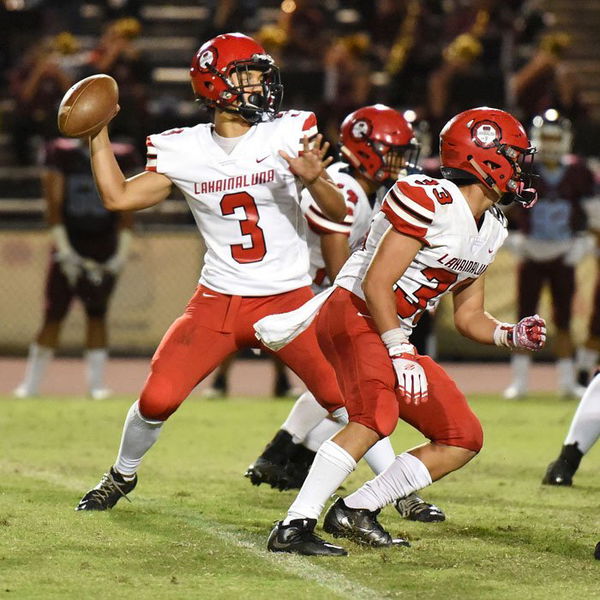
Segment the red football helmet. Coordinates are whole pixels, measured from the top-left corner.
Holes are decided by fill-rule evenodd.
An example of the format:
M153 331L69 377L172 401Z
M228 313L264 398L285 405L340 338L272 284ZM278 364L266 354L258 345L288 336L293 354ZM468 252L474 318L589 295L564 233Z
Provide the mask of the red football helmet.
M229 33L220 35L206 42L199 48L192 61L190 72L192 87L198 99L211 107L238 114L250 123L257 123L265 117L273 119L281 104L283 89L280 80L279 70L271 56L253 39L240 33ZM262 74L258 83L250 78L249 71L258 71ZM261 87L261 92L257 92L257 87ZM235 80L231 77L235 72Z
M345 118L340 128L340 150L353 166L371 180L384 184L392 184L404 170L417 164L419 149L412 127L402 114L382 104L378 104L358 109Z
M531 183L531 169L535 148L531 147L526 133L522 125L510 114L502 110L485 107L480 107L459 113L446 124L440 134L440 155L441 171L444 177L450 180L471 180L476 179L495 191L505 204L515 200L527 207L532 206L537 199L537 194Z

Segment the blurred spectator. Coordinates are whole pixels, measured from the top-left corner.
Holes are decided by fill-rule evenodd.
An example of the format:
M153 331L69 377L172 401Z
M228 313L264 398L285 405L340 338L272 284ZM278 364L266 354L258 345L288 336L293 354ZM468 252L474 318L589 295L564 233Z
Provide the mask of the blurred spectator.
M283 82L286 92L285 105L296 105L312 108L321 101L323 76L323 57L330 36L327 28L328 18L324 5L317 0L282 0L277 25L284 32L285 42L281 54L283 61Z
M437 67L430 71L427 84L429 116L431 123L433 136L437 137L441 127L452 115L474 106L502 106L504 97L504 80L499 68L502 41L500 24L503 20L502 8L493 1L480 0L472 2L454 3L454 10L448 15L440 32L440 38L445 41L441 53L441 60Z
M151 74L149 66L134 42L141 32L141 23L136 18L122 18L108 24L98 44L90 53L88 68L90 73L105 73L111 75L119 84L119 97L120 113L111 124L111 131L114 138L129 138L136 144L141 154L145 152L145 138L149 131L148 87L151 82Z
M255 22L260 2L257 0L218 0L215 4L211 15L209 27L198 33L202 40L228 32L245 32L254 29Z
M369 104L371 91L370 64L367 58L367 52L369 48L369 38L363 34L354 34L334 39L324 55L324 66L325 72L324 89L321 95L323 99L323 107L319 112L321 123L321 129L329 140L337 140L339 124L346 115L360 107Z
M16 100L11 129L13 147L17 163L21 165L30 165L36 161L34 143L36 137L48 139L58 136L56 117L58 106L65 92L73 84L73 79L65 67L63 59L76 52L78 48L74 38L67 35L68 40L63 36L42 39L29 49L21 62L10 74L12 96Z
M515 103L520 113L522 122L530 123L535 115L542 114L550 108L556 108L564 116L572 121L576 127L578 122L587 116L587 110L582 100L580 88L575 74L564 59L566 53L572 42L570 36L563 32L552 32L544 34L541 38L537 49L529 61L515 72L510 82L512 94Z
M104 373L107 356L107 330L106 317L109 303L117 278L127 257L130 244L132 220L131 214L110 212L103 207L95 186L89 163L87 140L76 140L59 138L47 144L43 180L44 194L54 247L47 277L43 324L35 340L30 347L27 368L23 382L15 391L15 395L22 398L37 395L46 369L58 345L61 328L74 299L78 298L84 306L87 318L86 335L87 392L93 399L101 399L110 395L104 385ZM141 163L131 145L113 144L113 149L123 169L131 173Z
M570 155L572 137L569 121L559 116L556 110L552 110L534 118L530 136L532 145L538 149L539 159L533 164L539 179L535 185L539 195L538 203L528 209L513 205L509 214L519 225L520 233L512 234L508 246L521 258L518 270L518 306L519 316L537 312L542 290L546 285L550 288L556 331L553 350L557 358L558 382L559 393L564 397L581 396L583 389L576 384L574 357L575 348L571 333L572 305L575 292L575 274L577 265L590 249L589 239L586 233L587 224L583 201L594 193L594 177L584 161ZM529 368L531 360L530 354L514 352L511 358L513 381L503 394L508 399L519 398L527 394Z

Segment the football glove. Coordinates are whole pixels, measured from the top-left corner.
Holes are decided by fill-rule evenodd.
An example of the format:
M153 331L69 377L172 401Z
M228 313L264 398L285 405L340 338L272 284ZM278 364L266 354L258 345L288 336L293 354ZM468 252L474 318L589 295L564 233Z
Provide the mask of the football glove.
M404 352L394 352L395 348L390 348L390 355L397 379L397 384L401 395L407 404L413 404L417 406L427 401L428 397L427 391L428 387L425 371L417 361L414 353Z
M494 332L494 343L499 346L505 346L514 349L521 349L533 351L539 350L544 346L546 339L546 324L544 319L537 314L521 319L517 324L499 323Z

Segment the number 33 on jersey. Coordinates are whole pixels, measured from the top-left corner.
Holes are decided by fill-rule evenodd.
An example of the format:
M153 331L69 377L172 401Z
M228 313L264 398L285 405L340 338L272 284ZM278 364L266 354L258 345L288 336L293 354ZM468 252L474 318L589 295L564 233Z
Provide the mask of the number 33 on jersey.
M401 278L396 282L395 291L398 314L402 327L408 335L416 323L421 312L427 307L432 308L436 306L441 297L467 280L479 277L489 266L506 237L506 219L497 207L491 207L477 223L460 189L449 180L428 178L421 175L411 175L395 183L384 199L381 210L374 219L364 249L352 255L338 276L336 283L365 299L360 284L380 239L391 225L399 232L418 239L423 245Z
M305 135L311 140L317 133L316 119L312 113L300 111L281 112L273 121L260 122L243 136L229 155L212 138L212 124L202 124L189 128L171 130L148 138L148 152L146 169L166 175L184 194L207 248L200 283L221 293L246 296L262 296L282 293L310 284L308 251L306 243L305 220L300 209L300 184L277 151L282 150L291 155L297 155L302 147L302 140Z

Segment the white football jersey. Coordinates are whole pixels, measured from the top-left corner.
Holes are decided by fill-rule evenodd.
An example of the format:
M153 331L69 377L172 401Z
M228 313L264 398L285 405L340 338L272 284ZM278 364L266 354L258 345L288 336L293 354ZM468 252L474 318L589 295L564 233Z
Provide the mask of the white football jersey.
M486 212L478 226L466 200L457 186L448 180L431 178L421 174L409 176L395 183L386 195L380 212L374 217L364 249L357 251L349 258L336 279L335 283L364 299L361 283L382 235L392 226L400 233L419 239L423 245L405 272L394 286L398 315L401 327L408 337L424 309L436 307L441 297L471 279L475 279L484 273L493 260L506 237L506 218L495 205Z
M282 293L310 284L308 251L306 239L306 224L300 208L301 183L291 172L285 160L277 152L283 150L294 157L301 151L304 134L312 141L317 134L317 123L313 113L302 111L284 111L273 120L255 125L243 136L229 155L212 138L213 124L200 124L190 128L175 129L148 137L147 169L166 175L184 194L207 248L200 283L221 293L246 296L262 296Z
M331 284L326 274L324 258L321 249L320 238L321 234L336 233L341 233L347 236L351 253L361 247L365 239L373 213L369 200L365 192L358 182L348 172L349 166L343 162L337 162L327 167L327 172L344 194L347 210L346 217L342 223L333 222L323 214L309 192L305 189L302 193L301 207L309 226L307 237L310 254L310 275L312 279L314 288L323 289Z

